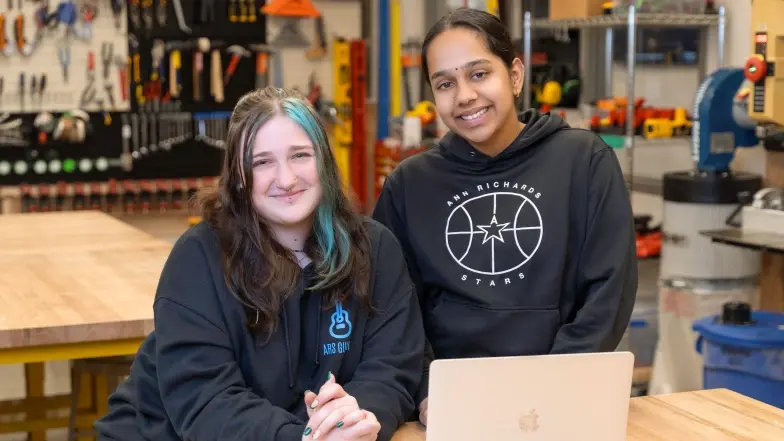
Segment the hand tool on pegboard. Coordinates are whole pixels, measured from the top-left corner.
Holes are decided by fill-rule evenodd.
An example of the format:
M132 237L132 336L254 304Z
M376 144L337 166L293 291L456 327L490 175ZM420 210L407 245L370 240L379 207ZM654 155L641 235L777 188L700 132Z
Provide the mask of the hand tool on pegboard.
M116 55L114 61L116 67L118 72L119 80L120 97L123 102L128 100L128 93L130 88L128 70L128 57L121 55Z
M145 85L145 98L147 102L146 107L153 112L158 112L160 109L160 103L163 96L163 80L165 77L165 63L163 62L166 54L167 48L163 40L157 39L153 41L150 53L151 62L150 79Z
M239 0L239 14L238 21L241 23L247 23L249 10L247 3L245 0Z
M70 62L70 45L67 43L63 43L58 49L58 58L60 63L62 67L63 79L65 83L68 83L68 69Z
M238 0L228 0L228 6L227 13L230 23L237 23L239 20L239 11Z
M313 61L322 59L327 54L327 48L326 33L324 27L324 21L322 16L320 16L315 18L315 33L312 45L306 52L306 56L309 60Z
M186 23L181 1L182 0L172 0L178 24L179 29L185 33L192 34L192 30ZM208 0L206 1L212 1Z
M193 52L193 64L192 72L193 76L192 81L192 86L193 102L201 102L202 100L204 61L204 56L210 49L211 44L209 38L202 37L197 40L196 48Z
M23 56L27 56L31 55L34 49L34 44L28 41L25 35L25 18L22 9L22 5L19 1L19 12L15 19L14 24L16 43L16 51Z
M266 87L268 82L267 80L268 72L268 53L261 51L256 54L255 84L255 87L258 89Z
M0 12L0 52L7 56L13 55L13 46L8 42L5 23L7 18L6 13Z
M84 39L90 39L92 36L92 24L98 12L98 8L94 0L92 2L88 1L81 4L79 8L79 12L81 17L82 29L80 37Z
M121 24L123 5L125 2L122 0L110 0L110 5L112 12L114 20L114 24L116 29L121 29Z
M24 111L25 99L24 101L25 89L25 72L24 74L23 72L19 74L19 95L20 107L22 111Z
M141 0L141 9L142 21L144 25L145 34L149 35L151 33L153 26L154 11L153 10L153 0Z
M224 100L224 87L222 79L221 53L219 49L213 49L211 53L211 95L216 103L222 103Z
M272 45L262 44L249 44L248 48L257 53L257 84L263 80L266 85L271 82L274 87L283 88L283 63L280 49ZM263 78L258 75L260 64L266 64L266 71L267 73ZM273 70L272 81L269 80L269 66L271 62ZM259 61L259 57L263 57L263 59Z
M43 99L43 95L47 85L47 76L44 72L44 74L42 74L40 79L38 91L38 98L39 104L41 104ZM0 93L2 93L1 90Z
M120 164L122 169L127 172L131 171L133 167L133 158L130 145L133 134L132 128L129 120L129 116L125 113L121 115L122 125L121 129L122 145L122 152L120 156Z
M168 73L169 79L169 86L168 95L173 99L178 99L182 90L180 75L180 71L182 67L182 51L191 49L197 44L192 41L171 41L166 43L165 44L165 50L169 52L169 69Z
M141 5L140 0L129 0L128 11L132 26L136 29L140 29L142 25L141 16Z
M256 4L255 0L246 0L248 5L248 23L255 23L257 20L257 13Z
M103 41L101 47L101 58L103 70L102 72L103 76L102 77L104 81L108 80L111 66L113 62L114 51L114 47L113 43L108 41Z
M167 0L158 0L156 6L156 18L158 26L162 28L166 27L167 23L168 13L167 4Z
M199 12L199 24L212 24L215 20L215 0L201 0L201 5Z
M309 47L308 41L300 32L298 28L298 20L304 18L315 18L321 15L310 0L272 0L261 8L262 13L271 17L278 17L281 21L281 27L271 43L272 45L280 47Z
M83 109L88 105L94 102L97 93L95 86L95 60L93 51L88 51L88 63L86 75L86 84L80 97L79 107Z
M226 50L230 55L231 53L231 58L224 75L224 86L228 85L239 63L242 58L247 58L251 56L251 52L245 48L239 45L231 45Z

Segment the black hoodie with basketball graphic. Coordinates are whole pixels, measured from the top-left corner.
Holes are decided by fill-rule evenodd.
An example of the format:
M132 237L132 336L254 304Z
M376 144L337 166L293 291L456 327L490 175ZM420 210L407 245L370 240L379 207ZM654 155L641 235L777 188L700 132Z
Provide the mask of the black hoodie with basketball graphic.
M428 338L435 358L455 358L611 351L616 348L630 320L637 289L637 273L634 225L629 196L616 155L594 132L570 127L559 116L529 111L519 117L526 125L514 142L500 154L491 158L473 148L467 141L450 131L437 147L404 160L387 179L372 216L392 230L404 248L409 268L419 293Z

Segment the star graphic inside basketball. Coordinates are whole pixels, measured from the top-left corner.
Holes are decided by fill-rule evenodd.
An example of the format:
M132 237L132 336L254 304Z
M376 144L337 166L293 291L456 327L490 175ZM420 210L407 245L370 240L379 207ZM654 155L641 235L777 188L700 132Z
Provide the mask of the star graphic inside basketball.
M483 244L493 239L497 239L504 243L502 233L510 223L498 223L495 215L493 217L489 225L477 225L476 227L485 233L482 243Z

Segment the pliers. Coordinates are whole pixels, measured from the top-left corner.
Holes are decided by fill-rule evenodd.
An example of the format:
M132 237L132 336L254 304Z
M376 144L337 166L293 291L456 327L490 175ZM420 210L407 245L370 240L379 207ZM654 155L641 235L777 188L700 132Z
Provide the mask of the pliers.
M91 51L89 51L88 56L88 61L87 80L86 85L81 95L80 100L80 108L84 108L95 99L96 94L95 81L95 62L94 53Z
M113 61L113 43L107 41L103 41L101 51L101 56L103 67L103 78L106 79L109 77L109 72L111 65Z

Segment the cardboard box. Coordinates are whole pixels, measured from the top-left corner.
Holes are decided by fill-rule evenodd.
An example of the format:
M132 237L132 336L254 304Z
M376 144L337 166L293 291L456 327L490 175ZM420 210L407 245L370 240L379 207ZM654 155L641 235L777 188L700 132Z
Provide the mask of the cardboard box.
M549 9L549 18L553 20L568 19L585 18L594 16L603 15L602 4L608 0L550 0Z

